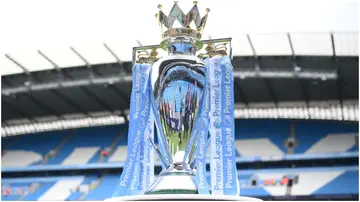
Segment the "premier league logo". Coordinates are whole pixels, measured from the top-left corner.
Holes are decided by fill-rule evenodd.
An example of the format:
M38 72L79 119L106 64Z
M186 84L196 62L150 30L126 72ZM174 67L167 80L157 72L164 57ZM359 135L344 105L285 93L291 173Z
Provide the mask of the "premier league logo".
M215 39L201 42L202 33L207 21L209 9L206 9L206 15L201 18L196 2L190 11L185 15L179 6L176 2L168 15L162 12L161 7L157 17L163 29L161 45L134 48L133 57L134 66L133 73L133 86L131 98L129 131L128 136L128 154L115 196L146 194L196 194L239 195L235 160L234 137L234 109L232 65L228 53L231 53L231 39ZM158 176L154 177L154 155L155 151L161 162L163 170ZM206 153L209 147L211 151L210 166L210 182L206 169ZM158 49L165 49L169 55L159 57ZM154 131L156 125L158 147L154 141ZM177 20L182 27L173 27Z

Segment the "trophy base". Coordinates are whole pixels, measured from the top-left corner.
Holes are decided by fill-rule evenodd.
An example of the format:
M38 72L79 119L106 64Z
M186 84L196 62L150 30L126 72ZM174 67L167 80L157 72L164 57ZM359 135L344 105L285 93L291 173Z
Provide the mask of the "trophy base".
M198 194L196 183L196 176L194 171L185 167L189 166L180 164L182 165L172 165L167 169L161 172L157 177L154 182L145 193L145 195L162 194Z
M117 197L104 200L107 201L261 201L263 200L255 198L249 197L234 196L216 195L206 195L186 194L167 194L163 195L141 195L133 196Z

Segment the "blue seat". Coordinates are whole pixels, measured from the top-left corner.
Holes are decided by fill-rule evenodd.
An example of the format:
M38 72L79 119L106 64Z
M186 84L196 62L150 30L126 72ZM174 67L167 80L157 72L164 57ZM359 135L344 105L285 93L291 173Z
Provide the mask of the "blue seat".
M44 156L45 155L51 150L56 148L65 137L68 131L54 131L52 132L48 132L37 134L32 134L20 136L19 135L17 139L15 139L14 144L9 147L8 150L24 150L33 151ZM33 164L38 164L39 162L35 163Z
M2 195L1 200L4 201L17 201L20 196L21 195L10 195L6 196Z
M299 154L304 153L315 144L319 141L326 136L330 134L341 134L354 133L358 133L358 124L340 122L328 121L298 121L296 124L296 137L300 142L299 146L295 147L294 152ZM358 151L358 148L354 146L352 151ZM351 149L347 150L351 152ZM354 141L355 143L355 138Z
M95 146L101 148L109 147L115 138L116 136L120 135L121 129L122 131L123 126L106 126L102 127L98 127L86 128L76 129L75 133L71 136L69 140L65 143L58 154L52 159L48 160L47 164L59 164L70 155L75 148L80 147L90 147ZM99 158L98 159L99 152L91 158L88 163L97 163Z
M79 197L84 193L82 192L72 192L68 198L65 200L70 201L75 201L79 199Z
M101 183L97 188L90 192L86 195L85 200L102 200L107 199L112 197L113 192L117 186L117 184L119 177L120 176L112 174L110 175L106 175L102 177L102 179Z
M334 194L334 192L337 194L353 194L357 195L359 190L359 172L357 171L347 171L342 174L330 182L313 193L314 194L323 195L330 194Z
M284 146L284 142L289 136L290 126L291 122L288 120L235 120L235 138L238 140L245 140L252 139L267 138L281 150L285 153L287 148Z
M23 198L24 201L34 201L38 200L39 196L40 197L49 189L56 183L52 182L48 182L46 183L41 183L40 187L33 193L32 193L28 195Z
M291 125L293 121L289 120L235 120L235 136L236 140L247 140L265 138L275 145L285 154L287 154L287 148L284 143L290 137L290 133ZM350 133L358 133L358 125L355 123L351 123L328 121L296 121L295 127L296 125L295 135L299 143L294 149L293 154L303 154L314 145L327 136L333 134L342 134L346 135ZM355 145L350 148L344 152L358 151L358 147L359 146ZM354 139L354 145L355 143L355 137Z

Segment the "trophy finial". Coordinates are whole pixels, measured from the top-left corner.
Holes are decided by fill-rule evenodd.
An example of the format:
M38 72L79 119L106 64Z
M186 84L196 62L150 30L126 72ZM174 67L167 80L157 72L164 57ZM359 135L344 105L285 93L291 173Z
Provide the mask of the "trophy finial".
M163 38L165 39L170 37L179 36L188 36L199 40L200 39L207 20L208 13L211 9L206 9L206 14L202 17L200 16L200 12L197 5L199 1L193 1L193 7L186 13L183 12L178 4L178 1L174 1L174 5L167 16L161 9L163 7L160 5L157 7L160 9L158 19L161 24L163 32ZM175 24L176 24L181 27L175 27L174 28ZM175 23L177 20L179 23Z
M157 7L159 7L157 8L161 10L162 9L162 5L160 3Z
M209 13L210 11L210 9L208 7L205 11L207 12L205 13Z

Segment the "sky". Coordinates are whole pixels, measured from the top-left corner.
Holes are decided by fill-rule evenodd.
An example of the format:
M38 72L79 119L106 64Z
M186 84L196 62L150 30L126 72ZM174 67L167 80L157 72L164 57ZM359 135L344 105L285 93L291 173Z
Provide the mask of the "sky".
M52 1L44 0L5 0L0 2L0 67L4 73L4 68L13 68L2 54L9 54L26 63L31 69L38 70L42 69L49 65L44 61L34 61L35 57L39 59L39 55L35 50L41 50L63 66L74 65L80 65L84 63L70 51L70 46L86 56L91 63L116 62L114 58L104 49L103 43L107 44L122 60L130 60L133 46L138 46L137 39L144 45L158 44L161 40L160 28L155 17L158 3L163 5L163 11L167 14L173 5L173 1L165 0L150 1L146 0L104 0L100 1L84 0L71 1L67 0L56 0ZM198 0L198 6L202 17L206 8L210 8L208 22L202 39L228 37L233 37L235 42L239 36L248 33L252 34L277 33L303 33L358 32L358 0L315 0L311 1L301 0L276 1L244 0ZM185 13L193 6L192 1L180 0L179 5ZM234 48L240 51L241 47L234 44Z

